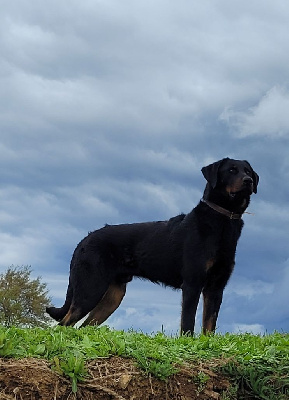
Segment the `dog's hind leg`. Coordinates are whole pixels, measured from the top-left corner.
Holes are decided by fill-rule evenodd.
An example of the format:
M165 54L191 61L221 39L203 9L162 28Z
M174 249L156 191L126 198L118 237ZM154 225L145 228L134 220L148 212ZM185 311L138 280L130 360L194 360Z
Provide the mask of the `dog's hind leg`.
M51 317L57 321L61 321L67 313L71 305L72 300L73 296L73 289L71 284L70 281L68 287L67 291L66 298L65 302L63 306L59 308L55 307L46 307L46 311Z
M83 280L76 279L76 283L73 292L73 297L70 308L58 325L72 326L88 314L101 300L107 291L110 283L108 280L104 280L99 277L94 276L89 279L81 279Z
M96 306L89 314L86 320L83 322L82 327L89 325L100 325L117 309L121 302L126 292L126 283L112 283L100 301Z

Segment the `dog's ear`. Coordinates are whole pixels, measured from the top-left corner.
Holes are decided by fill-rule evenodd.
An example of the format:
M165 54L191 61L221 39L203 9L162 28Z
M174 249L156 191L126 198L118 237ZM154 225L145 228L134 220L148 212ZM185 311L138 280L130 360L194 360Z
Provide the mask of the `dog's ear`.
M256 195L257 191L257 186L259 182L259 176L253 169L248 161L245 162L249 165L249 166L251 170L252 174L253 184L253 191Z
M227 160L229 158L225 158L221 160L213 163L207 166L203 167L201 171L202 171L203 175L209 184L214 188L216 187L218 178L218 172L219 168L223 162Z

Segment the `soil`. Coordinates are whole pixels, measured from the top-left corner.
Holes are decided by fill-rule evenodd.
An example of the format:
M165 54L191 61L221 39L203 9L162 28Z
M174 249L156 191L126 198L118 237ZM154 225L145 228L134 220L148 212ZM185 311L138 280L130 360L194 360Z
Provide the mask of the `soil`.
M74 400L82 399L89 400L150 400L154 399L165 400L188 400L192 399L205 400L221 400L230 388L230 382L221 375L213 371L215 363L188 364L180 367L179 372L166 381L162 381L147 375L138 368L133 360L114 357L107 359L97 359L87 364L88 376L84 382L78 384L78 389L76 394L72 392L71 381L53 371L48 361L36 359L0 359L0 399L7 400L57 400L69 399ZM203 375L207 379L200 379Z

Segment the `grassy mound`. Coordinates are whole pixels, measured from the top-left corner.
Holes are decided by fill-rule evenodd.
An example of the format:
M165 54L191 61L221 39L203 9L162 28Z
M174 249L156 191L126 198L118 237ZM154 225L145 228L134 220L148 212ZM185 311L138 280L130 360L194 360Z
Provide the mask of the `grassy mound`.
M134 332L114 331L104 326L99 328L89 327L79 329L58 327L49 329L38 329L0 328L0 399L65 399L69 398L90 399L178 399L186 400L197 398L201 400L210 399L257 399L284 400L289 398L289 335L277 333L262 336L247 334L186 337L169 337L159 333L150 335Z

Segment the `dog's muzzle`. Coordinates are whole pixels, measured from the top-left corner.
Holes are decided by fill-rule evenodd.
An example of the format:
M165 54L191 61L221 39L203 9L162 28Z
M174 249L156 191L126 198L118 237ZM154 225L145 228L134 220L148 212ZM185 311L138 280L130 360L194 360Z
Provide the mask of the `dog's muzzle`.
M245 192L243 191L249 192L251 195L253 192L253 180L251 177L247 176L243 178L243 179L238 186L234 188L236 190L229 190L227 189L228 194L231 199L234 199L236 195L243 193Z
M250 177L245 177L243 180L243 187L246 189L250 190L251 194L253 191L253 179Z

